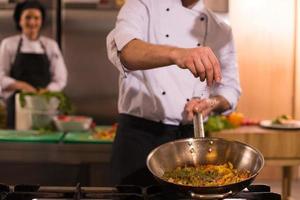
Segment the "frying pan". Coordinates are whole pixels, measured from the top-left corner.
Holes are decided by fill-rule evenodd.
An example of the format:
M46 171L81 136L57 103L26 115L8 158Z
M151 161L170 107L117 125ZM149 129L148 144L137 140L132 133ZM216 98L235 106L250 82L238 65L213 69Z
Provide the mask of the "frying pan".
M263 167L264 165L264 156L255 148L243 143L219 138L207 138L203 137L204 134L202 114L196 114L194 120L195 134L195 138L182 139L169 142L159 146L150 152L147 158L147 167L155 178L161 183L180 192L188 193L193 199L222 199L235 194L241 191L252 183ZM164 172L172 170L179 166L193 166L207 164L220 165L228 162L232 163L234 168L238 170L248 170L250 173L250 177L242 181L236 183L220 186L186 186L170 182L162 178Z

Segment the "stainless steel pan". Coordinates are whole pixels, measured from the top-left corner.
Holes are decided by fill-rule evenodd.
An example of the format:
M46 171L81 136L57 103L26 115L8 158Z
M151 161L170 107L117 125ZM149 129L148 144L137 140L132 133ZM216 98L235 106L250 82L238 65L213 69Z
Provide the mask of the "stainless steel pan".
M191 138L187 139L182 139L166 143L156 148L148 154L147 162L147 166L150 171L156 178L159 182L178 190L189 193L192 198L201 199L220 199L225 198L239 192L251 184L263 167L264 163L263 155L256 149L248 145L235 141L226 140L218 138ZM251 176L247 179L237 183L223 186L203 187L194 187L181 185L166 181L162 177L165 171L172 170L179 166L193 166L201 164L223 164L229 162L231 162L235 168L239 170L244 169L249 170ZM194 127L201 127L202 122L200 125Z

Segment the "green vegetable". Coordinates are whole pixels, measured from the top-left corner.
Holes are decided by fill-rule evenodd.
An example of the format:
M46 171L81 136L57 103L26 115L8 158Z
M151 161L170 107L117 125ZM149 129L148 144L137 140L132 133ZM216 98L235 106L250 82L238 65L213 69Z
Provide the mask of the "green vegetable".
M41 93L37 93L21 92L19 98L21 107L25 108L26 102L26 96L39 97L43 98L45 99L48 104L52 98L56 98L59 102L57 110L59 114L70 114L73 110L73 108L68 97L61 92L53 92L48 91ZM52 120L53 115L57 114L55 110L35 110L35 111L31 113L32 123L30 128L34 130L38 130L42 133L51 131L55 131L55 127Z
M229 129L234 128L234 125L229 122L226 118L225 116L215 115L211 116L210 116L207 121L204 125L205 132L210 133L208 132L213 132L220 131L224 129Z
M273 120L272 119L272 124L282 124L282 121L287 120L293 119L292 118L292 117L288 115L282 114L284 115L281 115L277 117Z
M26 102L25 97L28 96L38 96L44 98L49 102L51 98L55 97L56 98L59 100L59 104L58 111L62 114L71 114L73 110L73 108L68 97L63 93L61 92L55 92L45 91L47 92L40 93L22 92L20 92L20 104L23 108L25 106Z

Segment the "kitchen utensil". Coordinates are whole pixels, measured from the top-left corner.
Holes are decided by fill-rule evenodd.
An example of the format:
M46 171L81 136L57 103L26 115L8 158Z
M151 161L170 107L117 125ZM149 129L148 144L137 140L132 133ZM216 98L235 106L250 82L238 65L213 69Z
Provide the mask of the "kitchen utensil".
M147 160L147 166L149 170L159 182L177 190L181 191L185 193L189 193L192 198L200 199L222 199L237 193L244 189L252 183L263 167L264 163L264 157L258 150L250 146L236 141L232 141L218 138L207 138L202 137L198 138L191 138L172 141L161 145L149 153ZM247 170L251 173L248 179L232 184L220 186L204 187L188 186L177 184L167 181L162 178L164 172L172 170L179 166L196 166L202 164L209 164L220 165L228 162L232 163L235 169L240 170ZM194 132L196 137L203 135L204 132L201 125L203 124L203 119L201 114L196 114L194 119L195 127Z
M196 113L194 116L193 120L194 128L194 137L197 138L203 138L205 137L204 126L203 117L202 113Z

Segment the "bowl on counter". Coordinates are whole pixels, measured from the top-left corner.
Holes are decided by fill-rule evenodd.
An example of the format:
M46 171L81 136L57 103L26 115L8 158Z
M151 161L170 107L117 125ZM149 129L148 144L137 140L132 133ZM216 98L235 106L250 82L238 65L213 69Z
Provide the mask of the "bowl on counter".
M53 116L53 120L57 129L60 131L67 132L72 132L70 131L76 132L80 132L89 130L93 121L91 117L84 116L68 115L58 115L54 117Z

